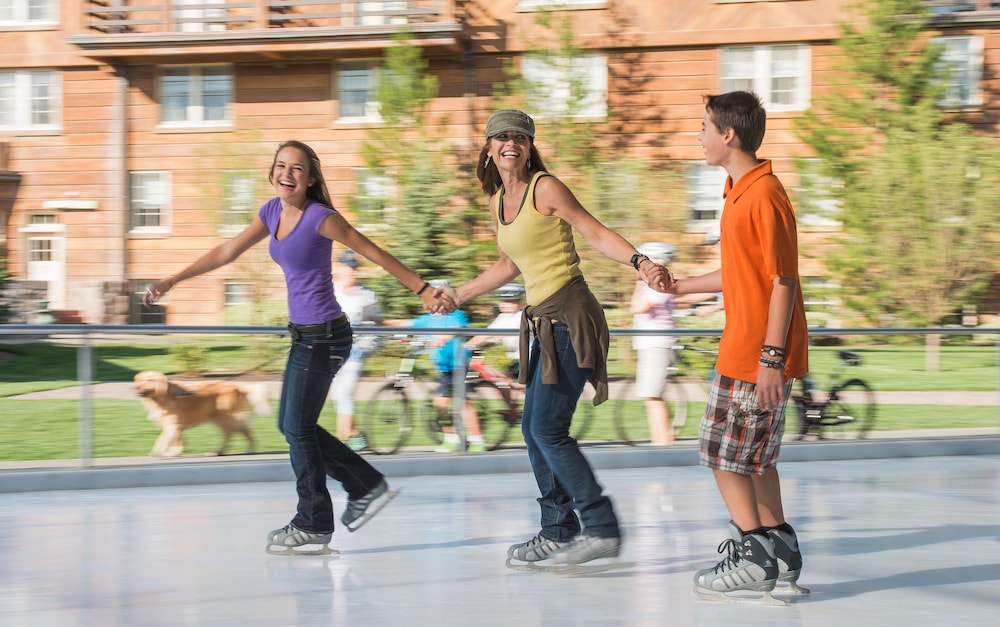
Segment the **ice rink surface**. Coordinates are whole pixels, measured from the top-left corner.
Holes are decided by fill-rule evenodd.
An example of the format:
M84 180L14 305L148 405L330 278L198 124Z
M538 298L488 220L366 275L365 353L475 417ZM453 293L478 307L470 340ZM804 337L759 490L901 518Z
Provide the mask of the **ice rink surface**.
M787 514L798 531L806 564L800 582L813 591L780 608L705 602L691 595L693 572L718 562L717 545L726 537L728 518L709 471L696 466L598 470L598 477L614 501L625 532L624 552L614 569L573 575L509 570L503 565L507 546L536 534L538 515L534 479L527 473L389 477L401 494L365 527L354 534L338 528L332 544L340 555L285 557L265 554L265 535L290 520L295 503L293 483L281 482L0 494L0 625L6 627L221 626L575 626L579 625L682 626L997 625L1000 615L1000 455L871 460L793 462L781 465ZM338 485L330 485L339 516L345 497Z

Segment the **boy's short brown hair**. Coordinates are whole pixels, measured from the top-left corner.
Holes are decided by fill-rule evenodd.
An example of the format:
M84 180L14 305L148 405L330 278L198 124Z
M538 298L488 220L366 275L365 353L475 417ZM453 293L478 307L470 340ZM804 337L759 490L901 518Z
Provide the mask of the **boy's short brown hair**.
M766 114L761 101L756 94L745 91L736 91L718 95L710 95L705 97L706 109L710 114L713 122L720 132L732 127L740 141L741 149L747 152L756 152L763 140L766 126Z

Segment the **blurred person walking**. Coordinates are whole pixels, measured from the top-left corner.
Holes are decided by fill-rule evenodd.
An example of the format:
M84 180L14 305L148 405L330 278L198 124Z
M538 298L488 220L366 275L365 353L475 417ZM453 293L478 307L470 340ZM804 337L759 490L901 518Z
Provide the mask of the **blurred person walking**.
M668 407L663 397L676 338L670 335L643 336L633 336L633 346L637 354L635 391L638 397L644 401L651 444L661 446L675 444L675 436ZM674 317L674 296L668 293L658 292L641 280L637 280L630 303L630 310L633 314L633 325L635 329L668 331L676 328ZM638 250L655 263L665 265L671 262L674 250L672 246L657 241L641 245Z
M329 396L336 409L336 436L353 450L360 451L368 447L365 436L358 431L354 423L354 400L358 383L363 372L366 355L372 348L375 337L371 335L355 335L350 354L332 382ZM337 299L352 325L381 324L382 320L375 292L358 283L357 278L360 262L352 251L345 251L339 258L334 286Z
M317 154L307 144L292 140L279 145L267 177L277 195L263 205L246 230L219 245L176 274L148 286L143 302L148 306L181 282L224 266L267 237L271 258L283 269L287 286L291 347L283 378L277 425L289 444L290 461L296 477L297 513L287 525L267 534L268 552L304 552L327 553L334 528L333 504L325 482L327 474L342 484L349 498L340 522L353 532L393 497L383 474L317 423L332 381L352 350L352 327L335 295L332 277L332 242L339 242L382 267L419 296L427 310L440 308L440 292L353 227L333 207ZM321 549L297 550L306 545L322 545Z
M595 405L607 400L607 357L609 333L603 310L582 276L572 232L577 229L599 252L618 262L632 265L646 282L664 292L671 284L670 274L587 212L564 183L547 172L534 142L535 124L531 117L518 110L499 110L490 116L475 172L487 197L497 237L499 258L485 272L449 293L456 305L497 289L523 273L527 306L522 313L520 328L520 382L526 384L522 431L540 494L541 530L531 539L508 548L508 566L525 566L549 559L555 564L577 564L619 555L622 532L610 498L606 495L577 443L569 434L571 420L586 381L590 380L596 388Z

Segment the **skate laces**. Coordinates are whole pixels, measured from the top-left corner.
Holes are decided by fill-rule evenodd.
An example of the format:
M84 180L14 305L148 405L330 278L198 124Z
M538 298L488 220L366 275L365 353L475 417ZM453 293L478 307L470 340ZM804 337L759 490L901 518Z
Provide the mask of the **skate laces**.
M715 574L738 568L738 563L743 560L742 555L738 549L738 544L734 539L730 538L721 542L717 549L719 554L726 553L726 557L717 564L714 569Z

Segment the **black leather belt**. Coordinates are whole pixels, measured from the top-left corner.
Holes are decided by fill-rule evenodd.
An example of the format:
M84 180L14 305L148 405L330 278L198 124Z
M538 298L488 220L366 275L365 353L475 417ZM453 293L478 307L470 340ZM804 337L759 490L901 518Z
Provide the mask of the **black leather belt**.
M308 325L289 323L287 326L292 336L297 337L303 334L321 334L328 335L332 334L333 330L343 325L346 320L346 315L342 313L341 315L325 323Z

